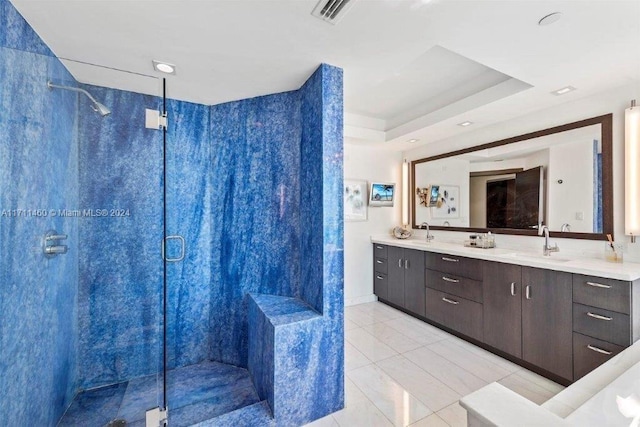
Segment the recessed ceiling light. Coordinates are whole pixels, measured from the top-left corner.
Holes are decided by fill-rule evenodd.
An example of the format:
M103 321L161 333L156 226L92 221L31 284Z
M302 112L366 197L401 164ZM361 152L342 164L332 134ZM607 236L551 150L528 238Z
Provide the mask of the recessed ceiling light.
M155 70L164 73L169 74L173 74L177 73L175 71L176 67L175 65L164 62L153 60L152 62Z
M459 123L458 126L466 127L472 124L473 124L473 122L467 121L461 123Z
M538 25L541 26L546 26L552 24L556 22L562 17L562 13L560 12L554 12L543 17L538 21Z
M406 142L411 143L415 143L419 141L419 139L410 139Z
M565 94L576 90L576 88L571 86L567 86L562 88L551 92L552 94L557 95L563 95Z

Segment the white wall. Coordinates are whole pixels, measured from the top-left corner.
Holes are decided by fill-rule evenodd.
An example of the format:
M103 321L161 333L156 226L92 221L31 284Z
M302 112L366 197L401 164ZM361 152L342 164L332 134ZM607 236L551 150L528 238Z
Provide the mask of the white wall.
M632 84L600 94L575 100L549 109L540 111L495 125L488 126L475 130L471 129L462 135L432 144L428 144L404 153L404 157L410 160L414 160L481 144L596 116L613 113L613 132L614 240L629 243L629 238L624 235L624 111L629 105L630 99L640 99L640 87ZM573 239L551 239L558 242L561 252L570 255L581 255L601 258L605 242ZM528 248L535 251L540 250L540 237L497 235L496 240L498 246L519 249ZM468 233L460 233L444 231L433 231L434 235L441 240L462 241ZM627 245L626 260L640 262L640 243ZM572 168L571 163L567 161L567 167Z
M373 181L386 182L396 182L397 193L394 207L368 207L368 221L350 222L344 222L344 281L345 305L351 305L375 300L373 293L373 272L371 235L389 234L391 229L401 223L402 157L400 152L394 152L387 150L370 148L362 145L345 144L344 151L344 179L356 179L367 180L369 184Z

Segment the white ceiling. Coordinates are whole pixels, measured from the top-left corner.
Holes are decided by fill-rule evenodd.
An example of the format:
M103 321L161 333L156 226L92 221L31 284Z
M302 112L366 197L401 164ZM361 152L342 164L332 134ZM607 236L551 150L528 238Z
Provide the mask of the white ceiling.
M558 1L522 0L491 1L487 0L358 0L336 26L311 16L317 0L84 0L10 0L59 57L71 59L63 62L80 82L146 93L159 94L158 80L146 76L161 76L151 68L152 58L177 64L177 75L167 77L168 97L204 104L214 104L299 88L321 62L344 68L346 141L404 150L549 107L631 83L640 84L640 0L580 0ZM561 20L549 26L537 26L539 18L556 11L564 13ZM550 95L551 91L570 85L579 89L564 96ZM465 129L456 124L467 120L475 123ZM405 142L412 137L421 140L415 144Z

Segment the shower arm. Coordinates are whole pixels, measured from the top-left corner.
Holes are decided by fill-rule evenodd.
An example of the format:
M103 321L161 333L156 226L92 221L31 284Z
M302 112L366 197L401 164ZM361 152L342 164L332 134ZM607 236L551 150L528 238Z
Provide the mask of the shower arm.
M54 88L63 89L72 91L82 93L88 97L92 102L91 108L95 111L100 113L100 110L96 106L101 105L89 92L83 89L79 88L55 84L50 81L47 81L47 85L50 90Z

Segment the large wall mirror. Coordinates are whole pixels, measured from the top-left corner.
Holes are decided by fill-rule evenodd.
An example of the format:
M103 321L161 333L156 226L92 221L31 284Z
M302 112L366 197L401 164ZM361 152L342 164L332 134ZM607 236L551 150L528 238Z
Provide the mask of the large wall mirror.
M548 226L553 235L557 237L605 240L607 234L613 234L612 131L612 115L608 114L481 145L466 149L414 161L411 166L412 210L412 226L417 229L424 221L433 229L479 232L490 231L503 234L535 235L540 224Z

